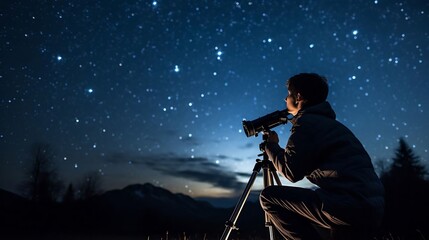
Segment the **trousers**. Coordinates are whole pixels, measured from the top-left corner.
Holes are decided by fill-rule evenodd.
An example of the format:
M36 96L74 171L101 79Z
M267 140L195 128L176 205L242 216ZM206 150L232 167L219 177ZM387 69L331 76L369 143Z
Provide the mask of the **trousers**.
M314 190L302 188L285 186L269 186L260 193L260 203L262 208L268 216L275 229L286 239L303 240L348 239L346 240L359 239L369 239L370 233L361 227L356 228L350 223L345 222L323 211L323 203Z

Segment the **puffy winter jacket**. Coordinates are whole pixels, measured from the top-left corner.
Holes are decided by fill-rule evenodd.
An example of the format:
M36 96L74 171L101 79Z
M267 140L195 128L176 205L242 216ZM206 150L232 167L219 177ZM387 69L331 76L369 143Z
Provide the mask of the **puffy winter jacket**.
M375 172L369 156L360 142L350 130L335 119L336 115L328 102L324 102L301 110L291 121L293 125L291 129L291 134L285 149L281 148L277 143L267 142L265 150L279 172L293 183L306 177L311 182L319 187L316 191L323 203L323 211L344 222L348 222L352 224L380 225L384 209L384 191L383 186Z

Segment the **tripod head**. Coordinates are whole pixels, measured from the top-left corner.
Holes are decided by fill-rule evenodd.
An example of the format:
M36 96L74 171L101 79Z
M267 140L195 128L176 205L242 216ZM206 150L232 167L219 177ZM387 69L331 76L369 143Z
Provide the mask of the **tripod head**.
M263 156L265 153L265 147L267 143L267 138L269 137L265 134L263 134L263 143L262 141L259 145L259 149L262 153L257 156Z
M274 131L268 130L264 130L262 136L262 140L263 140L259 145L259 147L260 151L264 153L265 151L265 147L266 145L270 134L274 134L273 133L277 135Z

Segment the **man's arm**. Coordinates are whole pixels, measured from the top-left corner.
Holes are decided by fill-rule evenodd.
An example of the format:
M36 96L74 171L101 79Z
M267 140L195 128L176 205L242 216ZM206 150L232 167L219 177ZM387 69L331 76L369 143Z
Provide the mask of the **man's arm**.
M314 164L313 162L315 158L316 146L312 141L311 133L307 133L301 126L294 128L285 149L281 148L276 140L276 136L269 136L265 148L266 152L276 168L285 178L292 182L296 182L303 179L307 175L311 173L314 169ZM277 135L275 132L269 134Z

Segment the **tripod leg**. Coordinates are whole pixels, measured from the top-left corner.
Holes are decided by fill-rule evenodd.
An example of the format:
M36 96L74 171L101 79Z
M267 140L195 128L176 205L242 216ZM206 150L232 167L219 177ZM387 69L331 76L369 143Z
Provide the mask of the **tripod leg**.
M263 178L264 188L268 187L269 186L273 185L273 178L271 174L270 175L270 170L268 166L266 164L268 162L264 161L265 164L261 167L263 168ZM268 216L266 212L265 214L265 226L270 227L270 221Z
M274 178L275 181L278 186L282 186L282 184L275 168L272 162L270 160L269 165L269 167L271 174Z
M269 159L264 157L264 160L262 165L263 171L264 184L264 188L268 187L273 185L273 175L274 177L272 170L270 166L270 164L273 164L268 160ZM274 231L273 226L269 217L267 213L265 213L265 226L268 228L269 232L270 240L274 240ZM277 178L279 177L276 174Z
M240 198L230 218L226 223L226 227L221 237L221 240L227 240L230 234L233 229L237 229L235 225L235 224L248 197L252 186L253 186L255 179L261 168L261 161L258 159L253 170L253 172L247 184L245 189Z

